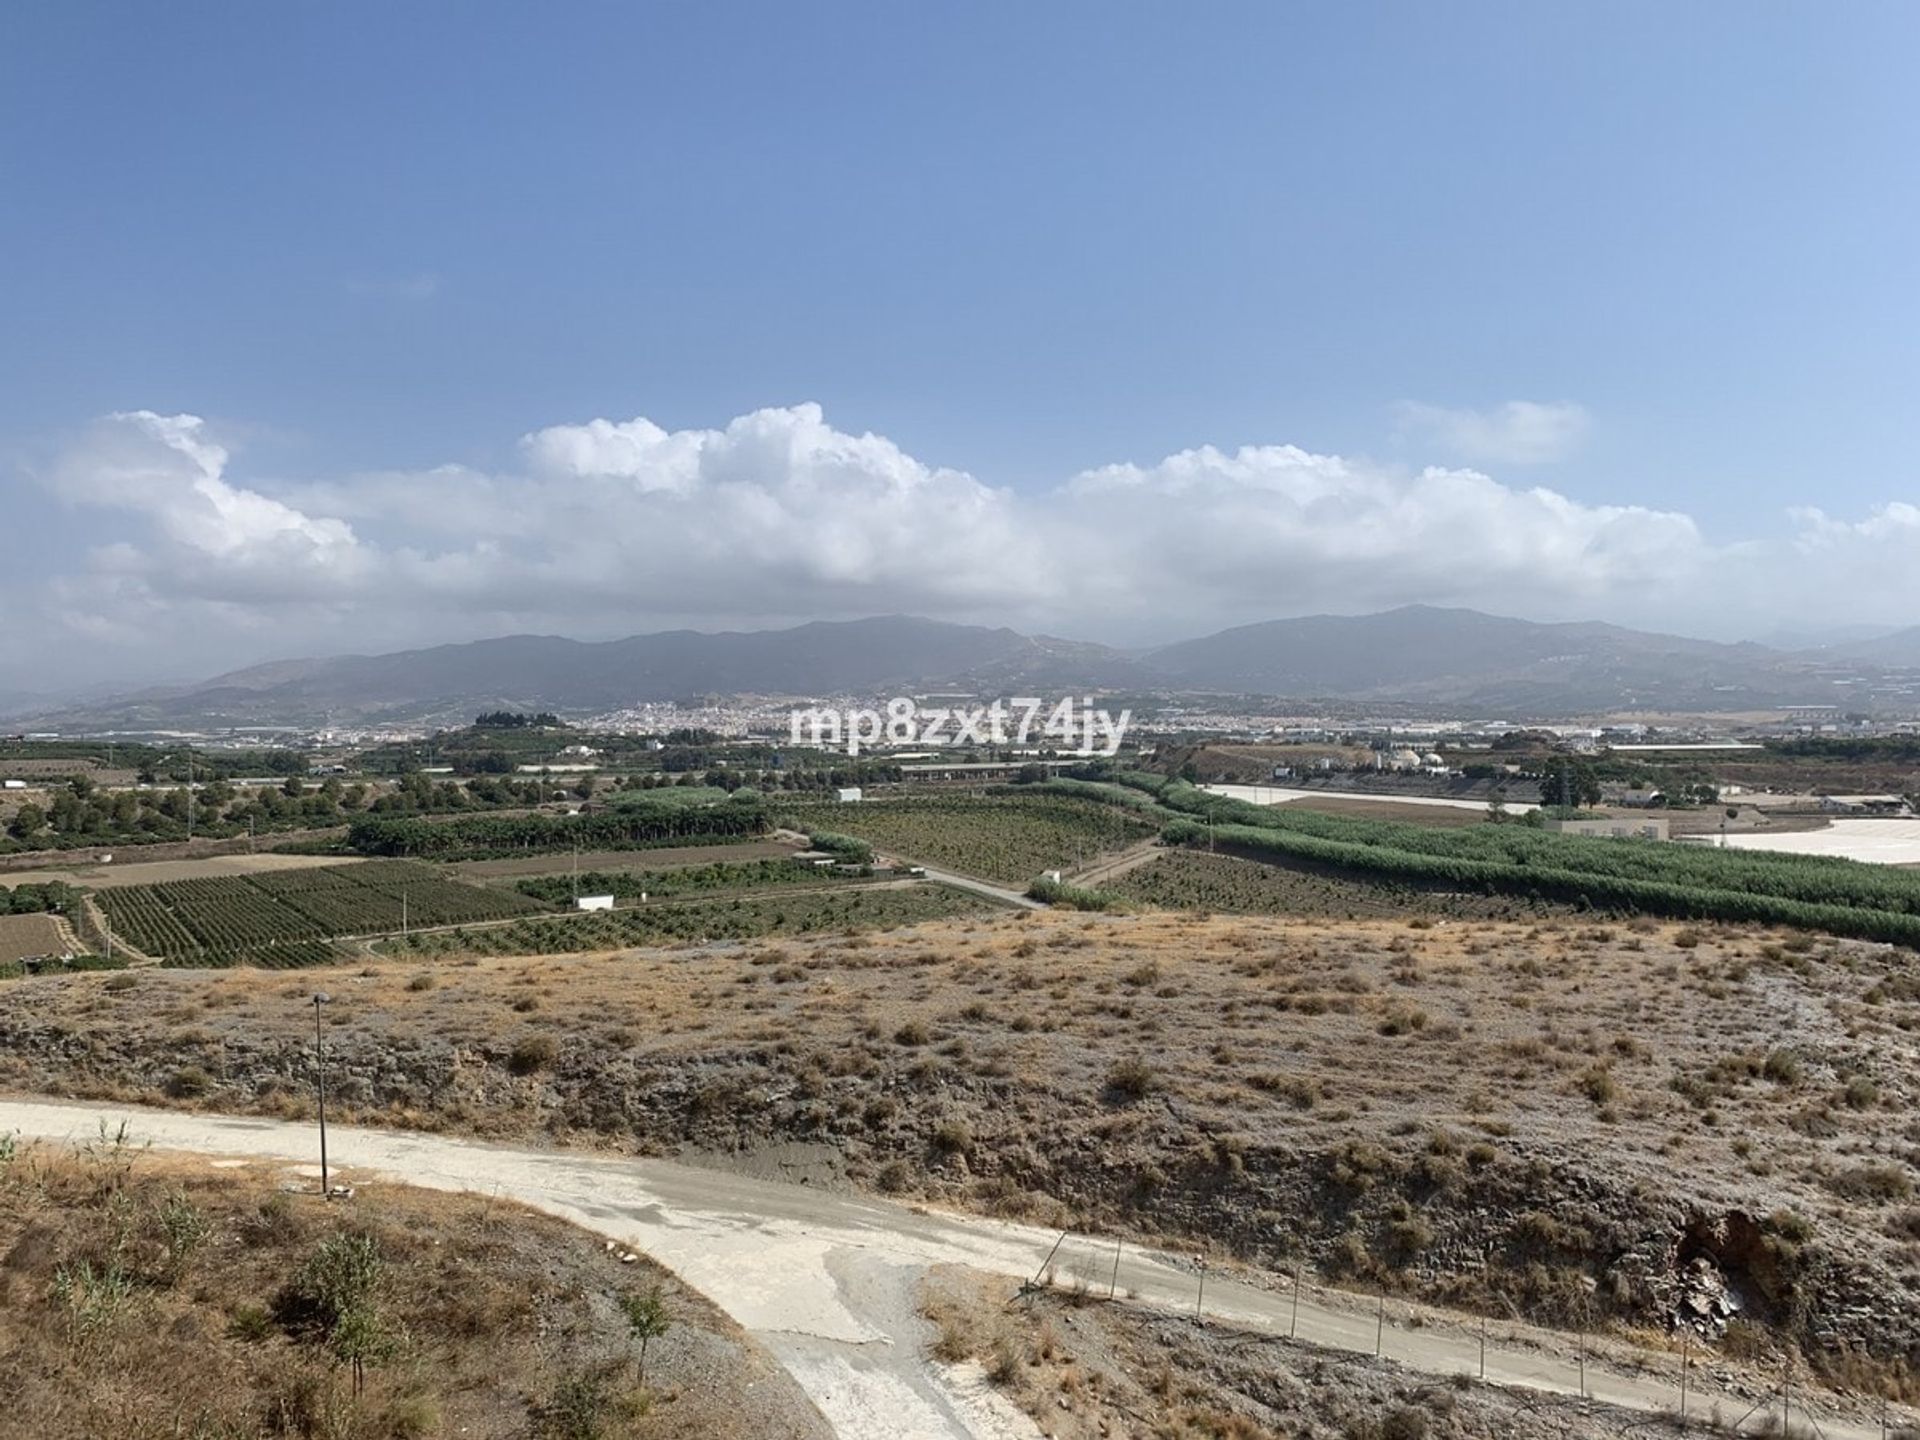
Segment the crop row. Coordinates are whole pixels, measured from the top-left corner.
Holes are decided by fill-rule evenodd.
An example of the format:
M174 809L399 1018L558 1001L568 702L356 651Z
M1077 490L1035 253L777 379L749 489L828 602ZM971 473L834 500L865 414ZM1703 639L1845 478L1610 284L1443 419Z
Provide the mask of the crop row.
M609 849L715 843L761 836L768 828L767 810L758 796L741 796L717 803L683 804L668 801L624 799L619 806L568 817L541 813L510 816L480 815L445 821L403 818L362 817L351 824L347 846L361 855L472 859L571 849Z
M1112 804L1072 795L1010 792L979 796L937 795L844 804L780 802L781 817L810 832L845 832L894 855L1004 884L1024 886L1045 870L1077 868L1103 854L1153 835L1154 826Z
M610 895L625 901L643 896L658 899L856 883L851 877L840 877L831 867L820 869L798 865L786 858L736 864L723 862L653 872L589 871L574 875L551 875L522 879L514 886L520 893L554 905L566 905L575 895Z
M1569 870L1401 850L1385 845L1328 839L1299 831L1240 825L1211 827L1211 841L1258 857L1278 857L1327 866L1366 877L1567 902L1611 911L1794 926L1858 938L1920 946L1920 915L1798 900L1751 890L1736 890L1610 874L1603 871ZM1166 838L1174 844L1199 844L1209 840L1209 827L1182 821L1168 828ZM1594 845L1636 843L1593 840Z
M992 905L973 895L942 886L918 885L905 888L850 887L847 891L668 904L545 918L470 930L454 930L390 939L381 946L387 953L431 956L455 954L553 954L615 949L667 941L742 939L774 934L799 934L885 928L980 912Z
M1779 900L1920 916L1920 872L1852 860L1673 843L1619 841L1551 833L1517 824L1438 828L1317 813L1290 807L1265 807L1219 797L1180 782L1130 774L1128 782L1151 788L1163 805L1194 818L1333 842L1521 871L1581 875L1596 881L1646 882L1712 891L1753 893Z
M340 866L267 875L205 878L100 891L99 902L115 932L137 949L155 957L180 958L202 955L239 955L276 946L355 934L377 934L406 927L446 925L515 917L541 910L538 902L510 891L490 890L447 879L426 866L396 863Z
M1107 883L1104 888L1126 901L1166 909L1188 909L1237 914L1283 914L1352 918L1437 914L1481 918L1509 917L1539 908L1517 900L1412 886L1390 880L1375 883L1227 855L1185 850L1169 852Z

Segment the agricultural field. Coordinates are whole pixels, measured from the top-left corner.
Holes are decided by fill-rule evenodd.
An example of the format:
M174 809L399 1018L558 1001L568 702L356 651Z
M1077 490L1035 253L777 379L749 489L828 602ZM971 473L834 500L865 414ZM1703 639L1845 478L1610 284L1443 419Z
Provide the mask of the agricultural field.
M1153 776L1128 777L1167 806L1196 817L1167 827L1163 837L1173 844L1212 843L1242 854L1335 870L1360 880L1553 900L1605 911L1788 925L1866 939L1920 946L1920 872L1850 860L1553 834L1519 823L1446 830L1246 804Z
M885 853L1002 884L1022 887L1048 869L1071 870L1155 834L1155 826L1112 805L1054 794L1027 795L1012 793L983 796L915 796L849 804L775 801L776 815L805 830L842 832L863 839Z
M654 791L641 798L622 796L620 805L577 815L491 813L435 822L417 817L363 817L350 824L347 848L366 856L429 858L451 861L508 858L540 852L571 852L577 848L640 849L759 840L767 835L767 813L759 795L746 793L708 804L657 798L668 792Z
M673 941L742 939L781 934L810 934L891 928L996 911L1002 908L973 894L933 884L859 885L787 896L721 899L552 916L506 924L392 937L376 946L380 954L395 956L512 955L584 953Z
M103 891L96 899L117 934L140 951L176 964L220 966L236 964L291 965L321 963L332 951L313 943L340 936L378 934L408 926L431 926L510 918L544 909L537 901L508 891L486 889L447 879L431 867L406 862L390 861L276 871L223 878L197 879Z
M1290 915L1349 919L1421 916L1519 919L1567 909L1508 897L1426 890L1389 883L1375 884L1232 856L1173 850L1098 886L1101 891L1134 903L1164 909L1251 915Z
M863 877L796 864L790 859L765 859L742 864L720 863L658 871L587 871L519 880L514 887L518 892L551 905L567 906L576 895L611 895L620 901L637 900L643 896L661 900L726 894L731 895L862 883Z
M459 878L480 881L569 874L576 865L583 871L630 872L662 871L687 866L703 866L717 862L742 863L787 857L795 853L796 846L780 841L743 838L728 843L629 850L599 850L549 853L502 859L456 862L447 868Z
M65 867L16 871L0 874L0 885L53 884L99 889L158 884L181 880L247 875L276 870L300 869L358 863L342 857L277 853L198 855L192 858L121 863L88 863Z
M0 914L0 966L29 957L64 955L75 947L52 915L44 914Z

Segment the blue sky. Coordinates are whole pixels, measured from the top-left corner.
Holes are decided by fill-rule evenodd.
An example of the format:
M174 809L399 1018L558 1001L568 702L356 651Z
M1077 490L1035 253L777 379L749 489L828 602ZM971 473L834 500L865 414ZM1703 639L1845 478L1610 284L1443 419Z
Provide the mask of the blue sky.
M1283 614L1425 600L1715 633L1918 619L1914 393L1920 378L1920 107L1910 82L1920 11L1903 5L352 5L24 3L0 18L0 489L5 527L38 537L1 580L3 691L529 628L585 635L907 609L1126 641ZM740 569L723 589L702 577L730 553Z

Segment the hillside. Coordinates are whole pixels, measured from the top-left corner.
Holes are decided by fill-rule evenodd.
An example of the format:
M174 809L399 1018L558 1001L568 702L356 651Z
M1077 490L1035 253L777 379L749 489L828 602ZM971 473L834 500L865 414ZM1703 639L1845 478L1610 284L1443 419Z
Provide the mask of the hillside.
M817 622L782 630L713 633L679 630L596 643L551 636L516 636L388 654L274 662L221 675L196 686L149 690L49 717L67 723L129 727L180 724L265 724L360 720L463 720L486 709L563 709L574 713L705 695L809 695L881 692L950 684L997 690L1033 682L1080 687L1144 681L1148 676L1120 653L1102 646L1021 635L1013 630L949 624L907 617L882 617L850 622Z
M1737 708L1830 696L1831 684L1791 656L1749 643L1725 644L1643 632L1601 623L1543 624L1460 609L1411 606L1366 616L1313 616L1237 627L1154 651L1145 659L1171 684L1232 692L1355 699L1422 700L1487 709L1545 712L1648 706Z
M949 688L999 695L1115 689L1279 696L1301 701L1416 702L1484 713L1545 716L1630 708L1734 710L1833 701L1836 680L1847 680L1850 704L1870 702L1877 664L1833 651L1791 653L1749 643L1726 644L1591 623L1544 624L1459 609L1412 606L1366 616L1314 616L1241 626L1134 655L1093 643L897 616L751 632L672 631L601 642L523 635L386 654L278 661L227 673L197 685L152 689L33 717L34 725L102 729L459 721L486 709L554 710L574 714L708 695L875 696ZM1909 634L1871 642L1889 669L1920 663L1920 648Z

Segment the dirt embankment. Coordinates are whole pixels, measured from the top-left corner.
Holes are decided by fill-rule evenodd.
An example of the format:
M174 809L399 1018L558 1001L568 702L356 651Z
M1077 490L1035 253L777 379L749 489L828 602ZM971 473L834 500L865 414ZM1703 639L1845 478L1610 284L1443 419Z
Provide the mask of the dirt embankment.
M1905 958L1883 948L1671 927L1284 921L1048 915L929 926L885 936L330 974L333 1095L361 1120L506 1136L532 1134L657 1152L748 1151L795 1141L836 1151L851 1181L1059 1223L1202 1243L1279 1272L1299 1262L1345 1281L1558 1324L1691 1325L1713 1344L1794 1343L1830 1377L1910 1394L1920 1362L1920 1315L1910 1303L1920 1252L1913 1086L1920 999ZM310 977L151 973L15 982L0 1013L0 1082L21 1088L304 1114L312 1080Z

